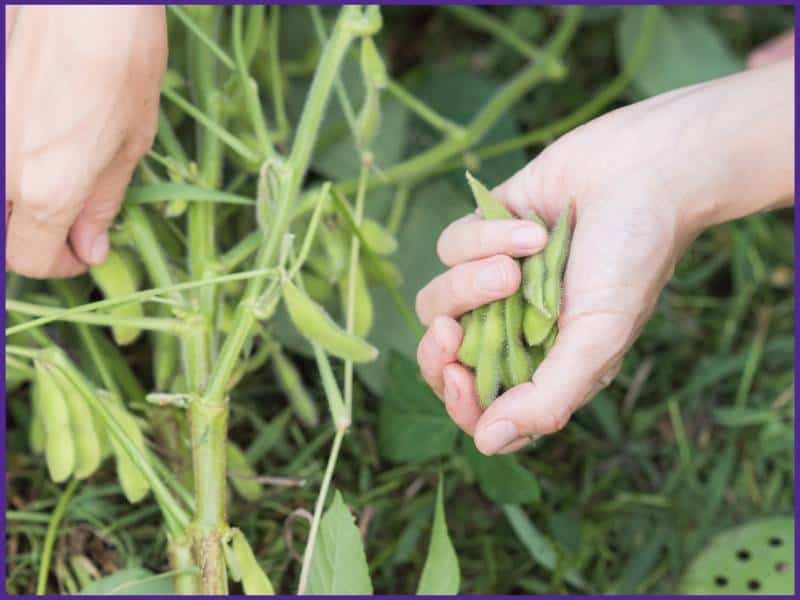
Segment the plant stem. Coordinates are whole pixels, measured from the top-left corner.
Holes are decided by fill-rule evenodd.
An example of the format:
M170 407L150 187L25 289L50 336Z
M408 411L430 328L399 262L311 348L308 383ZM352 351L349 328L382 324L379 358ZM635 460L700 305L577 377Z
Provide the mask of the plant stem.
M43 545L41 563L40 561L37 580L36 595L40 596L45 594L46 590L47 579L49 572L53 549L56 539L58 528L69 504L77 488L78 480L73 478L68 484L61 494L50 519Z
M298 595L304 595L306 590L312 558L322 514L340 449L346 430L338 429L334 437L331 450L318 497L316 502L308 539L304 552L298 588Z
M169 4L168 7L199 40L212 52L216 55L222 63L231 70L235 70L235 66L234 62L228 54L212 39L208 35L197 23L186 14L183 8L177 5Z
M387 90L400 102L434 128L442 133L456 137L463 135L464 131L463 127L444 117L413 95L400 84L389 77L387 80Z
M135 327L142 329L156 331L161 331L178 334L182 325L177 319L150 317L123 317L107 314L80 314L69 316L61 320L69 322L107 326L120 325ZM6 310L34 316L42 316L64 314L65 307L45 306L9 299L6 302Z

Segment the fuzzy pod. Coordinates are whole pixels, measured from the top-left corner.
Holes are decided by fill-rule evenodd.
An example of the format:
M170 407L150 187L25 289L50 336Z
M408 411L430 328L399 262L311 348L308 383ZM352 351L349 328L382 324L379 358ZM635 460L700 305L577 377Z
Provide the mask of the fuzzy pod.
M561 294L561 282L568 254L570 240L569 219L572 203L570 202L564 208L554 228L550 233L547 244L543 252L546 274L543 292L545 304L549 312L556 317L560 314Z
M318 227L319 242L327 256L327 260L320 274L328 278L329 281L334 282L338 281L345 272L349 263L349 242L341 229L335 222L331 223L325 220Z
M74 474L77 479L85 479L92 475L99 467L103 457L103 450L96 422L93 416L91 408L79 390L61 373L55 368L53 374L57 384L63 392L69 414L70 424L75 450L75 461Z
M255 471L240 448L233 442L229 440L226 447L227 473L232 485L237 494L245 500L249 502L254 502L260 499L263 495L263 487L256 479L257 475Z
M468 171L466 171L466 177L483 218L489 220L494 220L513 219L513 215L503 204L493 197L490 191Z
M45 449L45 433L43 419L39 399L39 386L34 382L30 396L31 398L31 418L28 430L28 437L31 450L34 454L42 454Z
M494 302L488 305L487 312L482 324L480 351L476 368L476 386L480 404L483 409L487 408L496 398L501 379L501 368L505 334L505 325L503 317L503 302Z
M303 287L312 298L317 302L321 304L326 304L332 301L334 297L334 288L329 282L315 273L310 271L300 271L300 277L303 283Z
M357 336L366 337L371 330L374 318L374 309L370 291L363 270L359 264L356 264L355 275L355 294L354 298L355 310L354 332ZM340 293L340 305L342 310L342 314L346 314L347 310L349 293L349 282L350 278L349 275L340 280L338 284Z
M505 335L506 342L505 357L507 367L508 377L504 387L512 387L530 380L532 372L528 353L522 342L522 335L524 302L521 293L518 291L504 301Z
M135 293L139 287L140 275L131 258L119 250L111 249L108 254L107 260L99 265L92 266L89 271L92 278L107 299L117 298ZM130 344L137 339L141 332L140 328L124 325L113 325L112 334L117 344L122 345ZM130 303L112 308L109 312L114 316L130 318L143 317L143 310L140 303Z
M131 460L126 451L113 436L109 436L116 463L117 475L124 494L130 503L136 503L142 500L147 494L150 488L148 481L139 467ZM146 452L145 440L137 422L124 408L114 403L109 403L108 408L128 439L143 452Z
M541 345L547 336L553 328L555 321L555 317L545 315L537 308L531 305L527 305L524 310L523 323L523 329L526 342L530 347Z
M396 252L398 245L396 238L384 227L375 220L368 218L364 218L360 226L360 232L367 247L376 254L384 256L390 255Z
M463 332L462 341L458 353L458 360L465 365L473 368L477 366L480 349L482 328L483 320L485 319L487 308L482 306L462 316L460 322Z
M283 299L291 320L300 333L309 340L316 342L325 350L337 357L355 362L369 362L376 359L378 355L378 350L360 337L348 333L333 320L323 307L316 303L304 292L298 289L292 282L287 280L282 284Z
M65 481L73 473L75 466L75 445L66 398L53 372L54 367L41 361L35 361L36 377L35 384L38 404L43 425L44 435L44 451L49 474L52 480L57 483Z
M319 417L315 401L306 388L298 371L292 361L287 358L280 349L276 348L272 353L273 367L280 387L289 400L292 408L297 416L303 424L309 427L316 427L319 423Z

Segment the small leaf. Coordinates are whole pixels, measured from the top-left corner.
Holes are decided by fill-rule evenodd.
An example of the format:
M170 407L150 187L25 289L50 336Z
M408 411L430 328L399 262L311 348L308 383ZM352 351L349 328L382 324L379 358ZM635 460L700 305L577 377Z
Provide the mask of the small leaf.
M390 355L385 396L380 406L379 429L379 443L382 455L391 460L399 462L420 462L451 453L459 431L449 417L442 403L422 380L416 364L401 354L394 352Z
M472 469L483 493L492 500L500 504L511 503L534 503L540 500L540 492L538 482L534 475L522 466L514 455L509 454L490 456L486 456L478 452L470 438L464 438L464 456Z
M437 490L434 518L428 554L423 569L417 591L417 595L453 595L458 593L460 581L460 570L457 556L451 540L448 533L444 509L443 479L440 474Z
M143 595L150 595L161 596L174 594L172 576L157 575L148 570L138 567L132 567L121 570L92 582L81 590L80 595L122 595L126 596Z
M352 515L343 500L340 492L336 491L332 502L322 519L310 569L308 587L308 594L350 594L371 595L373 590L365 554L359 532Z

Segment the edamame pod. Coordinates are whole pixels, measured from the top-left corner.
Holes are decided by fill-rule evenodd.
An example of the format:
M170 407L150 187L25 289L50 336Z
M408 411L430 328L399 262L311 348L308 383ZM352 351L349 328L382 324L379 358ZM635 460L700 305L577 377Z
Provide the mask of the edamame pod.
M483 320L485 319L487 308L482 306L462 316L460 322L462 327L463 333L462 341L458 353L459 361L465 365L471 367L476 367L480 353L480 348Z
M366 245L371 250L375 253L381 255L390 255L394 253L398 247L398 243L396 239L389 231L376 221L368 218L364 218L360 226L360 231Z
M364 148L368 147L374 139L380 127L381 121L380 92L372 86L368 86L365 95L363 104L358 114L356 121L356 137L359 147Z
M254 502L260 499L263 494L263 487L256 479L256 473L239 447L233 442L229 440L226 447L227 467L228 476L234 489L245 501Z
M51 479L55 482L63 482L72 474L75 466L75 446L66 399L53 373L53 367L41 361L35 361L37 394L44 433L44 447L46 462Z
M569 224L569 217L572 205L570 201L564 208L555 227L550 234L547 245L543 253L546 273L543 293L545 304L550 314L558 316L560 310L561 296L561 281L568 253L570 237Z
M117 475L124 494L130 503L136 503L143 499L147 494L150 488L149 483L141 470L130 458L125 450L113 436L109 436L116 462ZM131 442L144 452L146 448L143 435L135 419L123 408L113 403L109 403L108 408Z
M310 271L301 271L300 276L302 280L304 288L313 299L320 304L324 304L330 302L334 296L334 290L330 283L321 277Z
M556 339L558 330L557 326L553 326L550 332L543 342L542 345L543 351L546 352L550 350L554 344Z
M320 305L316 303L306 294L295 286L292 282L287 280L283 284L283 299L292 322L301 334L307 338L316 342L331 354L345 360L351 360L355 362L369 362L378 357L378 350L363 339L348 333L337 324Z
M52 373L58 386L63 392L69 415L72 436L75 449L75 459L74 474L77 479L85 479L94 473L100 465L102 458L101 443L91 409L79 390L61 373L55 368Z
M105 298L110 299L135 293L138 288L136 271L131 261L120 251L112 249L108 254L107 260L103 263L91 267L89 271L93 280L101 290ZM139 328L126 325L114 325L112 329L112 334L117 344L126 345L135 341L141 332ZM110 313L116 316L132 318L143 316L142 306L137 303L130 303L110 309Z
M40 454L44 452L45 446L45 434L43 421L39 404L38 396L39 386L34 383L31 395L31 418L28 433L31 450L34 454Z
M525 306L523 321L523 329L526 341L529 346L536 346L542 343L553 327L555 319L542 313L539 309L532 305Z
M488 305L486 316L483 320L480 349L476 371L476 386L480 404L483 409L487 408L496 397L501 377L501 367L505 330L503 315L503 302L494 302Z
M501 202L494 198L489 190L467 170L466 177L471 189L479 209L484 219L512 219L513 215Z
M528 353L522 342L523 314L524 304L521 292L518 291L504 301L504 306L506 350L506 357L508 376L504 387L512 387L528 381L531 375L531 367Z
M249 544L241 531L235 528L232 532L232 546L233 554L237 563L238 571L241 578L243 588L246 595L274 595L274 589L268 577L259 564Z
M374 310L370 292L362 269L360 264L356 264L355 277L355 312L354 333L361 337L366 337L370 331L373 323L374 315ZM342 313L346 314L348 305L349 287L349 274L338 282L340 293L340 298Z
M349 244L343 235L341 229L335 224L324 221L318 229L320 243L328 258L328 263L325 268L323 275L327 276L329 281L333 282L338 281L345 270L348 263L349 255Z
M295 413L302 423L309 427L315 427L320 423L316 404L304 385L299 373L294 365L283 353L280 349L276 348L272 353L273 366L278 380L279 385L288 398Z

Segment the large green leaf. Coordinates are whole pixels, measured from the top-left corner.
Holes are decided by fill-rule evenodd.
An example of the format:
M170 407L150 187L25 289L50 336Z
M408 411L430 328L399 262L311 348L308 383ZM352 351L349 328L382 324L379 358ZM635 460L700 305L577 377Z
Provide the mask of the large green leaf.
M418 462L451 453L459 431L449 417L441 401L434 394L420 376L416 363L403 355L393 352L389 360L386 390L380 406L379 441L382 455L392 460L400 462Z
M82 589L79 595L111 595L116 596L121 595L125 596L134 595L150 595L161 596L174 594L171 575L157 575L146 569L139 567L129 567L121 570L92 582Z
M458 593L460 581L460 571L457 556L447 530L444 508L443 478L440 476L437 489L435 512L430 543L427 556L420 579L417 591L417 595L453 595Z
M647 97L678 88L731 74L743 68L743 61L733 53L715 29L701 16L695 13L675 14L659 7L660 14L651 48L643 66L633 81L634 90L640 95ZM631 58L638 38L644 12L638 7L629 7L617 27L617 46L619 58L625 66Z
M486 456L479 452L470 438L465 437L463 441L463 452L466 459L473 471L483 493L488 497L499 504L513 503L529 503L538 502L540 498L540 492L538 482L534 475L522 466L513 454Z
M309 575L308 594L350 594L369 595L373 593L371 580L361 538L353 517L343 500L340 492L336 491L332 502L321 520L318 538L314 550Z

